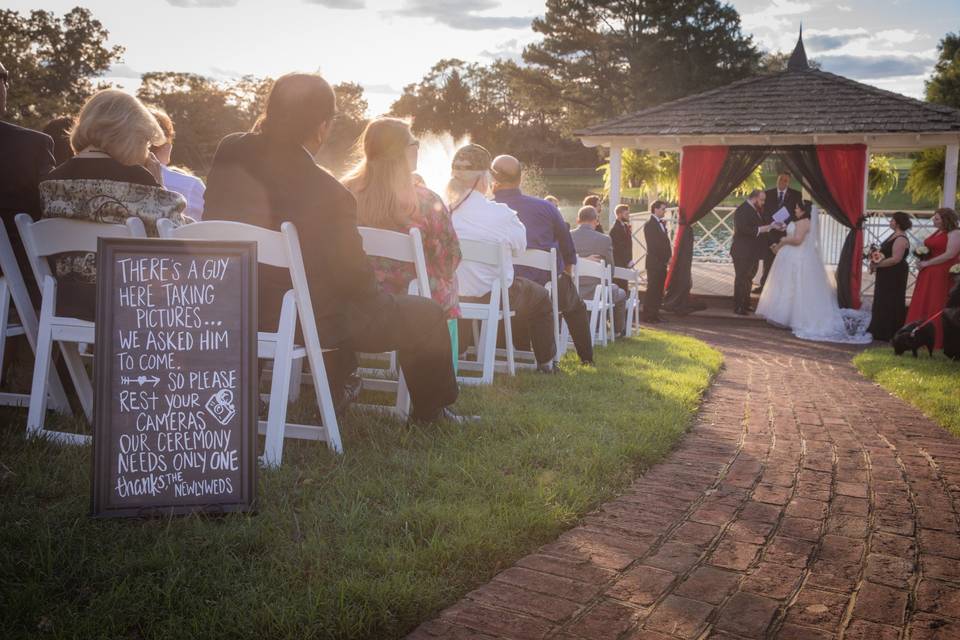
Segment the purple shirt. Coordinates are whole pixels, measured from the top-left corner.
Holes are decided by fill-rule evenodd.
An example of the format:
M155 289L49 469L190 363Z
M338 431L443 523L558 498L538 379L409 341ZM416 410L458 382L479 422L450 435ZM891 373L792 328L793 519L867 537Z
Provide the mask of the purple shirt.
M553 248L557 249L558 273L562 272L566 265L574 265L577 261L577 255L568 225L557 208L548 201L523 194L519 189L500 189L494 193L494 201L504 204L514 210L526 228L527 240L527 248L548 251ZM543 284L549 283L549 273L540 269L518 265L515 269L516 275Z

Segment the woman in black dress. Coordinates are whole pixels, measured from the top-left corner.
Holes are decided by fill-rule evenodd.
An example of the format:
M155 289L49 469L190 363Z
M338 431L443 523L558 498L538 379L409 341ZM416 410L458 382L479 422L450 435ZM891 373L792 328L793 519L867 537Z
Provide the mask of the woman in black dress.
M883 256L882 260L870 263L870 271L876 275L871 323L868 330L876 340L889 341L898 329L904 325L906 316L906 306L905 302L908 272L907 256L910 244L905 232L913 226L910 218L905 212L895 212L890 220L890 227L894 233L881 244L879 250Z

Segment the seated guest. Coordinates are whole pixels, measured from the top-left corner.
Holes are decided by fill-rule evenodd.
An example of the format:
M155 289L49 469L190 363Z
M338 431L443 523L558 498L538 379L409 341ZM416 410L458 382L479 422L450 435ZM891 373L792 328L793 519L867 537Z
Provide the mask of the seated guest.
M43 133L48 135L54 140L54 149L53 154L57 166L73 157L74 153L70 143L70 131L73 125L73 118L67 117L59 117L53 119L46 124L43 129Z
M601 197L597 195L587 195L582 202L582 207L591 206L598 212L598 217L601 210ZM598 222L595 230L600 233L604 233L602 225L598 219Z
M0 216L8 234L22 274L35 305L39 306L39 292L14 222L17 213L27 213L35 219L40 217L41 208L38 184L55 167L54 144L51 138L47 135L6 122L0 121L0 175ZM0 116L6 113L7 93L9 73L0 63Z
M336 112L336 99L332 87L318 74L291 73L276 80L267 99L265 113L253 132L231 134L221 141L213 162L205 196L204 220L233 220L278 231L283 223L290 220L298 230L321 345L332 350L325 354L331 390L340 411L359 391L354 374L357 364L355 352L396 351L412 398L412 421L432 421L456 417L446 408L457 399L458 389L453 370L451 348L443 310L435 301L420 297L392 294L379 290L373 270L363 250L357 226L357 202L351 193L312 159L328 139ZM262 266L260 270L260 319L263 327L276 327L283 294L292 287L287 270Z
M578 213L578 227L571 232L578 257L599 260L603 259L611 273L614 265L612 242L610 237L595 230L599 223L599 214L593 206L583 206ZM614 305L614 332L617 337L623 337L625 333L626 310L625 305L627 296L626 291L615 284L612 289L612 298ZM585 277L580 280L580 294L585 299L593 298L596 287L601 283L597 278Z
M424 186L417 186L414 173L417 163L419 145L406 122L392 118L381 118L368 123L360 141L364 156L344 180L344 184L356 197L359 225L407 233L412 228L418 228L421 233L431 293L434 300L443 307L453 339L456 335L456 318L460 317L456 272L461 256L459 242L447 209L440 197ZM415 265L377 257L372 262L376 279L381 289L394 294L406 294L410 280L416 279Z
M130 217L141 218L149 235L157 236L156 223L161 218L169 219L178 225L183 223L184 198L178 194L162 189L159 179L160 166L149 150L150 146L163 141L163 133L156 121L140 101L121 90L107 89L96 93L83 106L71 134L71 144L77 154L49 173L40 185L43 218L66 218L121 225ZM60 284L57 297L58 314L93 320L95 296L96 254L83 252L70 252L53 257L53 270Z
M907 260L910 244L905 232L913 226L910 216L904 212L898 211L891 216L889 225L893 233L879 246L879 253L883 257L878 261L870 260L869 271L875 274L874 299L871 310L872 316L868 331L875 340L889 341L905 323L906 313L906 292L909 269Z
M491 185L490 167L492 158L487 150L480 145L470 144L459 149L452 160L452 174L446 192L455 230L460 239L507 244L515 256L527 248L526 230L516 213L506 205L488 200L486 194ZM530 337L539 372L552 373L558 371L555 361L556 353L552 306L546 289L538 283L515 275L511 264L508 276L510 306L516 314L512 322ZM493 282L500 276L496 267L474 262L462 262L457 271L461 297L488 300Z
M609 235L612 241L613 247L614 267L630 268L632 260L633 244L630 223L630 207L626 204L619 204L615 210L616 219L610 230ZM624 290L628 290L628 283L622 279L615 279L615 283Z
M645 267L647 275L647 287L643 304L643 321L650 323L657 323L662 322L660 311L664 291L664 287L672 254L672 248L664 219L667 209L667 203L658 200L651 204L651 216L645 224L643 229L646 248Z
M162 144L151 149L161 164L161 170L163 185L166 189L183 195L187 202L186 215L194 220L201 220L203 215L205 186L202 180L183 169L169 166L171 158L175 132L173 122L164 110L151 106L150 111L156 119L164 134L165 140Z
M558 285L558 308L567 324L580 360L584 363L593 363L593 347L589 327L589 317L585 306L577 291L570 274L578 258L570 231L558 209L545 200L523 194L520 188L522 169L520 161L510 155L501 155L494 159L492 167L494 200L506 205L516 213L526 230L527 248L546 251L557 249ZM519 265L516 269L517 275L545 286L549 281L549 272Z
M548 195L544 197L545 202L546 201L553 205L553 206L559 210L560 202L558 198L552 195Z

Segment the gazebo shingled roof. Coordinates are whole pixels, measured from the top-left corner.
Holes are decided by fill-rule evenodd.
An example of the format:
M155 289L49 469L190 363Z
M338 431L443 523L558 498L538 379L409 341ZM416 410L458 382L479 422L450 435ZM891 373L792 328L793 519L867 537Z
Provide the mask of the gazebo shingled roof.
M854 81L832 73L810 68L807 63L801 34L786 71L748 78L722 87L646 109L579 130L575 133L587 146L606 145L616 139L637 138L640 144L628 145L663 150L678 147L679 140L660 146L644 144L658 138L732 136L730 143L743 143L744 136L759 137L753 144L768 142L764 137L859 136L881 136L893 143L887 134L898 134L897 146L906 143L910 146L943 146L944 141L929 139L930 134L944 134L955 139L960 136L960 110L921 101ZM923 134L924 140L909 134Z

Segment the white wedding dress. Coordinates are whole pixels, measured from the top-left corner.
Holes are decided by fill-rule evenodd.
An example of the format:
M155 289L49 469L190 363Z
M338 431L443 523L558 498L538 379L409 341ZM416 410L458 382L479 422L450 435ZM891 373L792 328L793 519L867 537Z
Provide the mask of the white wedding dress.
M859 344L872 342L872 337L866 330L870 322L870 312L839 308L835 286L831 282L822 260L819 248L818 211L814 207L809 231L800 245L785 245L777 252L755 312L773 325L790 328L796 337L807 340ZM796 223L791 222L787 229L788 237L796 234Z

